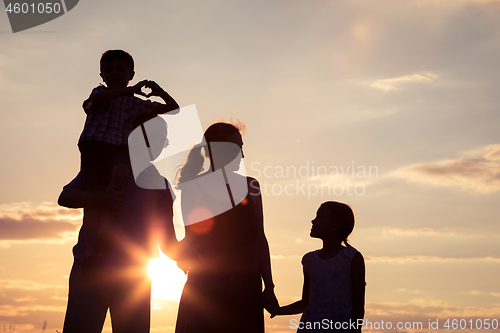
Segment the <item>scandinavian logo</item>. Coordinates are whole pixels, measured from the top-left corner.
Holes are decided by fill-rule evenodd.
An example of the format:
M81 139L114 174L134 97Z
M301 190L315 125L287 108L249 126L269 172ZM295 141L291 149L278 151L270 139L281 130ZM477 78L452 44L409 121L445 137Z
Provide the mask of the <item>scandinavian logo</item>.
M206 142L195 105L180 108L180 112L160 115L146 122L132 131L128 141L132 170L136 184L144 189L164 189L168 186L174 199L175 210L182 224L188 225L207 220L225 212L245 201L248 193L248 185L241 147L231 142ZM197 155L198 161L202 160L203 166L198 164L191 176L177 184L179 177L179 170L191 167L191 155ZM165 178L174 183L173 186L165 182Z

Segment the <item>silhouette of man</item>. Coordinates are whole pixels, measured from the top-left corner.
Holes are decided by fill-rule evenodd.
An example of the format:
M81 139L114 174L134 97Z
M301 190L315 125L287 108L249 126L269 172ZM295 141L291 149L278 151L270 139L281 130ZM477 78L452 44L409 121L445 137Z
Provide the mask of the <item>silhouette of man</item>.
M157 157L166 143L166 124L160 116L150 120L144 117L139 119L148 159L142 170L130 174L125 194L110 187L101 192L87 192L82 190L82 184L80 174L63 188L58 201L59 205L70 208L84 208L84 220L86 207L116 210L116 220L109 232L110 243L100 253L102 265L94 271L82 270L82 261L86 257L84 232L80 229L78 242L73 249L74 261L69 280L69 295L63 333L101 333L108 308L110 312L113 333L148 333L150 329L150 310L151 282L147 270L149 258L158 257L158 244L167 255L173 256L178 243L176 238L172 219L173 215L173 199L166 180L156 170L150 161Z

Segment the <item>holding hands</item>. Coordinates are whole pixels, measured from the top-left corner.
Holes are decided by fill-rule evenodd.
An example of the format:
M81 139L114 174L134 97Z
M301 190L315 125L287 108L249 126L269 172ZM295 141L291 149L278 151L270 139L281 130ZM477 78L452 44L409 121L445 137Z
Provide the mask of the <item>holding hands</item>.
M191 246L185 246L181 251L183 252L177 258L177 266L186 274L195 264L201 260L201 256L199 252L195 247Z
M274 288L265 288L263 292L263 300L264 308L271 314L271 318L273 318L277 313L280 307L277 299L274 292Z

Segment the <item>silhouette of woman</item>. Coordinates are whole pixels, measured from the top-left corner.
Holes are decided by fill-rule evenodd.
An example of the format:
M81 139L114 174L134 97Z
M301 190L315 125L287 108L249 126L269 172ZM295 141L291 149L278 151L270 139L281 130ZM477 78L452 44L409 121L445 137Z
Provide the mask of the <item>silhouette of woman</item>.
M185 237L181 242L195 248L200 253L198 258L179 262L179 266L189 270L188 277L180 301L175 333L226 333L233 332L264 333L263 307L273 312L278 306L274 291L270 263L269 246L264 233L262 204L259 185L256 179L236 174L243 156L242 149L243 143L239 129L234 125L226 123L214 123L205 132L205 142L194 147L191 151L185 164L180 171L178 186L181 191L182 212L185 225ZM204 160L202 148L210 161L210 170L202 174ZM265 281L265 289L263 293L261 280Z

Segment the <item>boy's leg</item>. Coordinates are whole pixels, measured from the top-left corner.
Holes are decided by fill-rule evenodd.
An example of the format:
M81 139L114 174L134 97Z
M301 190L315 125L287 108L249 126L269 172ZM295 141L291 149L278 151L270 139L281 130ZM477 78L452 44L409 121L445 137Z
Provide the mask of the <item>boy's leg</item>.
M63 329L63 333L100 333L104 324L105 319L108 308L108 291L104 289L102 285L99 285L93 280L85 278L83 274L80 261L75 260L70 276L69 283L69 294L67 308Z
M108 209L102 209L100 215L100 227L98 231L96 243L96 251L99 253L105 253L112 245L112 237L110 234L110 230L115 221L118 212ZM113 166L112 177L112 181L110 186L114 187L116 190L124 192L127 184L129 170L127 166L122 164Z
M111 185L115 188L120 191L125 191L128 180L128 176L130 171L128 166L120 163L120 164L113 166L111 178Z
M125 192L128 181L128 177L130 172L128 158L128 146L124 145L120 145L112 148L110 152L111 164L113 165L111 169L111 186L118 191ZM101 223L98 235L98 246L100 251L106 251L106 248L111 246L111 237L108 233L116 219L117 212L109 209L103 209L101 213Z
M82 188L84 191L95 192L104 190L107 186L107 168L109 156L108 147L109 144L93 140L87 140L79 143L79 147L81 154L81 166ZM85 216L83 226L83 231L85 239L86 251L87 258L88 257L96 254L95 243L99 230L101 222L101 208L97 205L95 206L89 206L85 208Z

